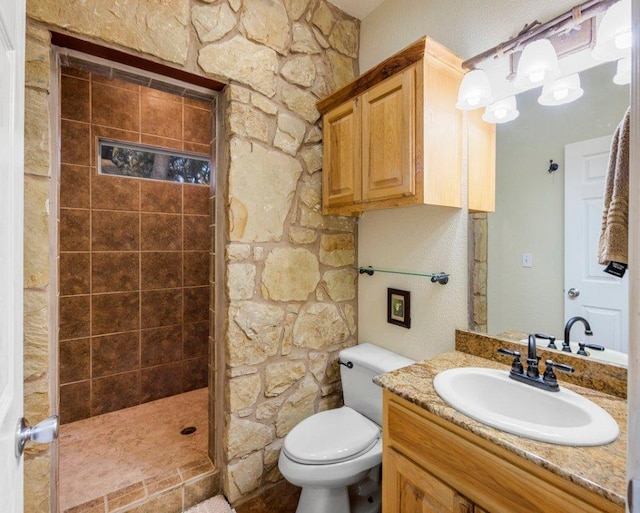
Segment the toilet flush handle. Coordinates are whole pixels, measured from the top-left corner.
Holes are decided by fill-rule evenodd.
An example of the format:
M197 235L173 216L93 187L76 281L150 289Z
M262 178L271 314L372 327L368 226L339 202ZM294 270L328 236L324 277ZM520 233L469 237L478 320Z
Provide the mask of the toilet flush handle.
M353 367L353 363L351 361L343 362L342 360L338 360L338 363L341 365L343 365L350 369L354 368Z

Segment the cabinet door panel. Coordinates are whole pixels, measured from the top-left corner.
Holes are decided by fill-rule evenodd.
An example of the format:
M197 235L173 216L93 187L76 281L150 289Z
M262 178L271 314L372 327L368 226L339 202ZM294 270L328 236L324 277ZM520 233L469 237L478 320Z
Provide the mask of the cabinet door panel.
M368 201L415 195L415 65L372 88L362 95L362 174L363 200Z
M352 204L361 201L360 163L360 123L357 102L353 100L337 107L324 116L324 138L323 161L323 206L328 207Z
M472 503L429 473L395 451L390 448L385 456L383 466L386 477L391 477L383 482L383 512L388 513L473 513L474 511Z

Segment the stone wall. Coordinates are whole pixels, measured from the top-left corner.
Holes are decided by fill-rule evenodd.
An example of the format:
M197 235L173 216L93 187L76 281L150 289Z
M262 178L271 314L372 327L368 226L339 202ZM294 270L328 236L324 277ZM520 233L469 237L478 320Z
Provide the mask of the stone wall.
M49 367L53 361L54 319L48 312L56 303L50 300L49 267L54 238L50 235L48 201L56 154L50 155L51 129L50 102L49 28L171 65L197 75L207 75L231 84L225 91L224 133L220 135L220 162L229 162L220 183L229 184L219 197L227 217L225 257L228 267L216 286L223 291L215 322L222 323L223 345L210 352L225 365L216 369L226 393L223 401L211 400L220 415L212 420L221 432L225 492L235 504L281 478L276 467L283 436L300 420L317 411L339 405L341 398L336 352L356 343L356 273L349 267L356 262L356 227L354 219L323 217L320 212L322 138L315 102L350 80L357 71L359 23L323 0L175 0L170 2L106 0L61 3L56 0L29 0L27 54L25 227L25 400L28 417L38 419L55 410ZM26 460L26 510L35 513L50 511L50 456L47 448L29 453Z
M488 272L487 268L488 246L488 225L486 212L479 214L471 214L469 226L469 259L470 265L469 270L470 274L469 281L470 285L469 304L469 325L471 330L486 333L487 331L487 280Z

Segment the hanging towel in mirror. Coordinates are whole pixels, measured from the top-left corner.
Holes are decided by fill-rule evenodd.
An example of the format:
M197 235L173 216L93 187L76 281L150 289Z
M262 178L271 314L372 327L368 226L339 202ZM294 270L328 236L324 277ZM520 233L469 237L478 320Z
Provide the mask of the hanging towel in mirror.
M630 109L627 109L624 118L614 133L610 155L605 187L604 204L601 232L599 241L598 254L599 263L608 266L606 271L618 275L621 268L623 275L628 263L628 218L629 196L629 163ZM617 268L618 272L612 272L607 269L615 270Z

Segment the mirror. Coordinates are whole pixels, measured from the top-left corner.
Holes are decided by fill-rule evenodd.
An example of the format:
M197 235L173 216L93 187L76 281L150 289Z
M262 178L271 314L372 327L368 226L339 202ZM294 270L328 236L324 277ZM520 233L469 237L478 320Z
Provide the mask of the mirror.
M584 96L578 100L564 106L547 107L537 104L540 88L522 93L517 98L520 115L515 121L497 125L496 196L496 212L488 214L487 287L487 332L491 335L507 336L517 340L529 333L547 333L562 341L565 320L577 314L569 312L565 318L565 273L579 264L568 262L565 270L565 178L569 162L565 162L565 145L584 141L589 154L594 139L612 135L629 105L629 86L614 85L612 79L616 71L616 62L608 62L580 73ZM612 351L606 322L599 329L592 325L594 336L587 339L583 336L584 328L580 323L571 331L571 339L602 344L608 347L602 354ZM602 214L602 200L594 202L589 213L594 219ZM590 245L597 245L599 228L589 230ZM595 261L590 266L599 274L604 267ZM557 171L549 172L550 160L559 165ZM597 358L602 355L590 350L590 356ZM572 219L572 223L583 223L585 219ZM607 154L603 166L606 174ZM628 273L622 280L629 281Z

